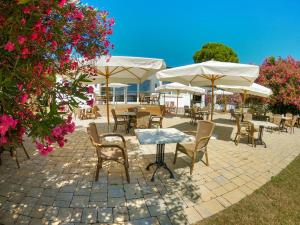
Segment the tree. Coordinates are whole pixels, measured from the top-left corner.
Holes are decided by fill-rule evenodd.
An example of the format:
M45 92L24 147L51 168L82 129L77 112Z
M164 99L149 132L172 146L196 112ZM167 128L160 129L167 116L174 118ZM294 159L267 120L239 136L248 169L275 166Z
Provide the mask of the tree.
M223 44L219 43L206 43L202 48L202 49L196 52L193 57L194 62L197 63L213 60L225 62L233 62L238 63L239 61L237 54L229 47Z
M272 89L273 95L267 100L269 104L271 109L274 113L278 113L283 114L287 112L298 114L300 110L300 62L295 60L291 56L285 59L281 58L270 57L266 58L260 68L260 74L256 82L268 87Z
M112 46L108 39L112 32L113 19L108 17L108 13L96 10L89 6L83 5L78 2L67 0L1 0L0 5L0 123L0 151L8 147L18 145L22 140L24 134L26 133L33 138L40 153L46 155L53 150L53 144L57 143L61 148L66 140L65 136L74 131L75 127L70 112L78 104L76 99L87 99L86 94L94 91L92 88L82 84L82 81L88 81L88 75L79 72L85 60L92 59L98 56L109 54L109 50ZM58 73L61 78L58 83L57 78ZM93 105L92 100L87 103Z

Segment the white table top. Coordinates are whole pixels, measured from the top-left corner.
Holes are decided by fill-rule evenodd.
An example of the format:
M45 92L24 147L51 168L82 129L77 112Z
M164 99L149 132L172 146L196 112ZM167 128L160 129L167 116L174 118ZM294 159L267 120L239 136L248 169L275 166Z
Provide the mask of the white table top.
M135 133L141 145L142 144L166 144L184 142L189 142L194 140L194 137L186 134L174 128L157 128L153 129L135 129Z
M275 124L270 122L264 121L250 120L252 121L248 121L250 122L255 126L260 126L267 127L276 128L279 126Z

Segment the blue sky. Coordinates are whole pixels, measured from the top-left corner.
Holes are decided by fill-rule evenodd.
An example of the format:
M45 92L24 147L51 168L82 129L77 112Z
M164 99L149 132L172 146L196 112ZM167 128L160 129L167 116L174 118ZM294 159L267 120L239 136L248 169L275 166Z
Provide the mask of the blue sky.
M166 60L168 66L178 66L193 63L192 57L195 51L200 49L202 45L208 42L220 42L232 47L238 55L241 63L250 63L261 64L264 58L269 55L286 57L290 55L300 60L300 0L260 0L245 1L241 0L216 0L212 1L190 0L83 0L83 2L98 8L108 10L110 14L116 21L112 42L116 45L112 55L138 56L162 58Z

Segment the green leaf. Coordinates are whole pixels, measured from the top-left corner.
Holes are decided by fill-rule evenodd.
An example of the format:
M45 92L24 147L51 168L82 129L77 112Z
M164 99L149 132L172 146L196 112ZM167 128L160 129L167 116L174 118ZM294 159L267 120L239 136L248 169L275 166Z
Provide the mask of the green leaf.
M31 0L18 0L18 4L26 4Z

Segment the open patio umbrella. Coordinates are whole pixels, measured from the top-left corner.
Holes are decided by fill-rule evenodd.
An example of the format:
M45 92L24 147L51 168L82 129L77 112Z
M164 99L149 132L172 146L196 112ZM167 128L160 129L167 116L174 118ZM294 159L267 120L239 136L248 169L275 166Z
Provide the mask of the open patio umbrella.
M180 83L174 82L175 83L171 83L163 85L160 86L155 89L156 92L176 92L177 94L177 98L176 113L177 115L178 109L178 102L179 94L182 93L188 93L201 95L206 93L205 89L204 89L197 87L188 86Z
M214 61L208 61L201 63L188 65L164 70L157 72L157 78L162 81L179 82L185 84L189 84L193 86L211 86L212 90L212 98L214 98L214 87L221 84L226 85L233 85L250 86L258 76L259 72L259 67L254 65L224 62ZM212 102L211 107L211 121L213 118L214 104Z
M149 58L136 57L118 56L113 56L109 58L103 57L97 58L89 61L87 64L96 67L97 73L91 79L95 82L99 83L104 82L106 83L106 98L109 99L109 83L115 82L126 83L140 83L146 80L149 76L158 71L162 69L166 68L165 62L161 59ZM110 102L106 101L107 107L107 114L108 130L110 121L109 118L109 103Z
M247 95L252 95L262 97L266 97L266 98L272 95L272 90L259 84L254 83L250 86L240 86L222 85L218 85L217 87L227 91L231 91L231 92L243 94L243 106L244 106Z

